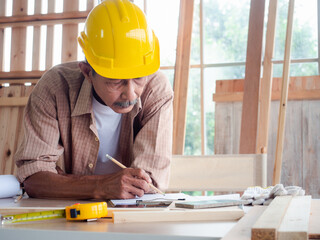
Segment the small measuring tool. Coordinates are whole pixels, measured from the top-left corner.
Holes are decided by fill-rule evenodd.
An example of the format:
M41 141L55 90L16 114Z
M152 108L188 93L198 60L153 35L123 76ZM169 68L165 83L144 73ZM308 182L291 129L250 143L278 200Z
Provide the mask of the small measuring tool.
M67 206L65 209L36 212L20 214L12 215L3 215L5 216L0 215L1 220L1 224L18 223L20 222L35 221L52 219L61 218L65 218L68 220L94 220L99 218L106 217L108 212L107 209L107 202L100 202L98 203L76 204L71 206Z

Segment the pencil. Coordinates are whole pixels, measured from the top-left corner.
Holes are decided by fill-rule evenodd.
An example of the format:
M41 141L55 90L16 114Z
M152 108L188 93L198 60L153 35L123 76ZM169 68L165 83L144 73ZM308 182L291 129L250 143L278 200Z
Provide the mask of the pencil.
M112 157L110 155L106 154L106 157L112 161L113 162L120 167L124 169L127 168L127 167ZM163 195L165 195L162 191L157 188L151 183L149 183L149 186L153 189L159 193Z

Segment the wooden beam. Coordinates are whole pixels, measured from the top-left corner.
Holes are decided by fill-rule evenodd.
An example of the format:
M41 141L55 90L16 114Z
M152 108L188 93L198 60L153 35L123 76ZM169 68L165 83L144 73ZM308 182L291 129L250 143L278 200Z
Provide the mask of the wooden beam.
M276 240L277 238L277 232L281 224L282 220L291 201L292 197L293 196L283 196L279 197L276 197L258 219L255 223L252 228L251 234L251 239L254 240L267 239L272 240Z
M62 44L61 57L61 61L64 62L75 61L77 58L77 48L78 44L77 42L78 30L78 26L75 22L75 24L63 24L62 31ZM78 9L78 1L64 1L64 11L77 11Z
M293 23L294 4L294 0L290 0L289 3L288 12L287 27L285 47L285 51L283 69L283 77L281 93L281 97L279 111L278 129L277 136L276 152L273 176L273 185L280 183L281 179L282 158L283 150L284 135L285 125L286 110L288 95L289 81L290 69L291 47L291 43Z
M16 71L4 72L0 72L0 80L15 79L20 79L35 78L39 79L45 72L45 71L34 70L32 71Z
M252 207L246 215L240 219L237 223L222 239L223 240L247 240L251 239L251 229L252 227L260 216L266 209L268 207L264 206L259 206L257 205Z
M248 36L246 66L245 75L244 92L241 124L240 143L239 154L245 154L256 153L257 128L258 124L259 98L261 64L263 33L264 18L265 0L255 1L257 0L251 0Z
M11 55L10 70L13 71L21 71L25 70L26 47L26 28L24 27L14 27L12 28L11 45ZM13 8L12 12L13 16L22 15L27 15L27 1L19 0L15 0L17 1L13 1Z
M58 13L49 12L48 14L44 14L24 15L18 16L4 17L0 17L0 27L4 28L5 27L11 27L20 26L25 24L30 25L46 25L51 23L53 25L58 23L62 23L67 20L74 21L80 20L83 22L85 21L90 11L79 11L73 10L75 11L70 11L66 12Z
M320 99L320 89L317 89L313 90L303 90L289 91L288 96L288 100L313 100ZM217 93L213 95L213 101L218 102L241 102L243 99L243 93L241 92L235 92L233 93ZM271 100L280 100L281 96L281 92L273 92L271 96Z
M312 199L311 206L310 218L309 225L309 231L308 229L309 235L309 239L320 239L320 230L319 226L320 218L320 199Z
M54 26L52 25L48 25L47 28L46 44L45 61L45 69L50 69L53 65L53 52L54 44L53 46L54 34ZM48 12L49 14L54 13L55 7L55 1L48 1Z
M41 36L40 31L40 26L34 26L33 33L33 40L32 59L32 70L39 70L40 66L40 45ZM41 12L42 0L35 0L34 8L35 6L34 13L36 14L40 14ZM47 51L49 50L47 47Z
M4 52L4 28L0 28L0 70L1 72L3 68ZM1 1L0 16L0 17L5 16L5 13L7 1Z
M189 69L191 49L191 40L192 30L193 16L194 0L180 0L180 4L179 25L177 42L176 55L175 73L174 80L174 94L175 94L173 106L174 110L173 123L173 148L172 150L174 154L183 154L184 150L185 137L186 119L187 97L188 87Z
M309 219L311 207L311 196L297 196L293 197L286 212L286 213L278 230L278 240L297 239L303 239L307 240L308 238Z
M273 66L272 61L274 49L275 35L276 22L277 12L277 6L278 0L270 0L269 5L268 19L266 36L266 40L265 53L263 67L263 75L261 83L259 105L260 107L258 121L258 127L257 144L256 153L267 153L268 137L269 117L271 97L272 87L272 82Z

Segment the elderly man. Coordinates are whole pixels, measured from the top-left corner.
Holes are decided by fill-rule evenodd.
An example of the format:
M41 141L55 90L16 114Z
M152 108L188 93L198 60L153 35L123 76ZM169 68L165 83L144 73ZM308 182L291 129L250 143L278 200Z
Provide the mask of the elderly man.
M106 0L94 8L87 17L85 28L78 39L87 61L65 63L54 67L45 73L32 92L25 110L24 123L24 138L15 155L15 160L18 167L18 179L23 183L28 196L40 198L105 199L130 198L151 192L150 183L161 189L165 189L168 184L172 139L172 107L173 93L167 78L159 70L159 41L147 24L144 14L136 5L126 0ZM112 156L125 165L127 169L121 169L106 157L106 154Z

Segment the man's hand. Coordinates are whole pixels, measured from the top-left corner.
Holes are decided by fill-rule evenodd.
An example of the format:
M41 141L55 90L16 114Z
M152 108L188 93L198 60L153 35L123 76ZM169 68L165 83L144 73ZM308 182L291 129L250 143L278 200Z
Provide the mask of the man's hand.
M91 175L81 176L70 174L62 174L58 171L59 174L48 172L39 172L32 175L25 180L24 187L30 197L43 198L76 199L124 199L133 198L136 196L142 197L141 196L150 191L149 186L151 180L148 174L144 170L140 169L126 168L128 169L123 169L116 173L105 175Z
M107 175L98 182L97 190L96 194L102 198L115 199L124 199L133 198L138 195L139 197L143 196L146 192L150 191L149 187L149 183L151 183L151 180L149 176L145 171L140 169L126 168L116 173Z

